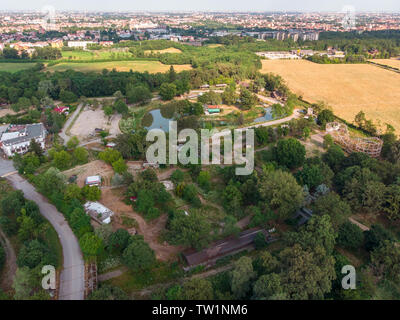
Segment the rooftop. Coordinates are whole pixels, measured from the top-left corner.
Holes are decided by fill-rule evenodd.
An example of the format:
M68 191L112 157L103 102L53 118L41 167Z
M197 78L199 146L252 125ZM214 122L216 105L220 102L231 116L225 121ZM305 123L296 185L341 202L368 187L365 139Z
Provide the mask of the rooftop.
M17 125L10 125L6 131L2 135L0 141L5 145L11 145L28 141L39 138L44 135L46 131L42 123L37 124Z

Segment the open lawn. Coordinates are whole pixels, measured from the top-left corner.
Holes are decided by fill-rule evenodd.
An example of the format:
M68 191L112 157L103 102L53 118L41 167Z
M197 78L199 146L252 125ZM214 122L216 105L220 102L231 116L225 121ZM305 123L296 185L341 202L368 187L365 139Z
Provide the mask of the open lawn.
M84 60L107 59L122 59L131 58L132 54L128 52L125 48L112 48L114 49L91 50L82 50L62 51L62 55L63 59L72 60Z
M300 95L307 101L312 103L322 101L331 106L335 114L351 123L356 115L361 109L365 112L367 119L379 120L382 126L386 123L391 124L400 134L400 75L396 73L369 64L318 64L303 60L262 60L263 66L261 72L266 73L270 72L281 75L287 82L291 90Z
M395 68L400 69L400 58L396 58L398 59L373 59L369 61L376 63L383 65L384 65Z
M0 72L3 71L14 73L15 72L28 69L33 67L36 64L34 63L20 63L16 62L18 63L0 63Z
M75 62L67 63L60 63L46 68L46 71L64 71L72 69L77 71L86 72L100 72L104 69L111 70L115 68L117 71L124 72L129 72L130 70L139 72L143 72L147 71L150 73L164 72L169 71L170 65L165 65L158 61L143 61L114 61L104 62L82 63L73 63ZM175 71L179 72L185 70L191 69L191 65L174 65Z
M181 53L183 52L179 49L172 47L170 48L169 48L161 50L145 50L144 53L146 54L157 53L161 54L168 53Z

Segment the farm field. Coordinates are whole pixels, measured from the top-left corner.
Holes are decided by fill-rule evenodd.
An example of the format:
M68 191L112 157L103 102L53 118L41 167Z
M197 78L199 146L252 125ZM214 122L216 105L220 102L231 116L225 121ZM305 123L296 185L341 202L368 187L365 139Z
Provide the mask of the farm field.
M145 50L144 53L146 54L157 53L161 54L168 53L181 53L183 52L179 49L172 47L170 48L169 48L161 50Z
M389 66L391 67L400 69L400 59L373 59L369 61L376 63Z
M262 73L273 73L281 75L287 82L291 90L300 95L307 101L312 103L323 101L332 107L336 115L350 122L354 120L355 115L361 110L365 112L367 119L379 120L382 126L386 123L390 124L400 133L400 89L400 75L396 73L368 64L318 64L303 60L263 60Z
M18 63L0 63L0 72L3 71L10 72L12 73L31 68L36 64L34 63L20 63L16 62Z
M124 72L129 72L130 70L140 72L144 72L146 71L150 73L164 72L169 71L170 65L165 65L158 61L143 61L114 61L104 62L82 63L66 62L68 63L60 63L46 68L47 71L64 71L73 69L74 70L84 72L100 72L104 69L111 70L115 68L117 71ZM191 65L174 65L175 71L179 72L185 70L191 69Z

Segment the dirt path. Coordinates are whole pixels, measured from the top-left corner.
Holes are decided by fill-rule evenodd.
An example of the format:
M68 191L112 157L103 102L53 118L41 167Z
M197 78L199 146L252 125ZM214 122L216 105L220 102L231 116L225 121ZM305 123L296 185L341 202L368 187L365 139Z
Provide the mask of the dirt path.
M144 239L155 252L157 259L164 261L170 260L170 259L175 257L178 253L182 251L182 247L169 245L167 242L161 243L159 241L162 231L165 230L165 226L168 218L165 213L158 218L148 222L139 214L133 211L132 206L128 205L123 202L123 195L119 196L113 193L113 189L103 189L101 202L113 211L116 215L118 220L118 217L125 216L135 219L138 225L138 233L144 236ZM123 225L118 221L116 221L117 227L123 227Z
M223 266L219 268L210 270L208 271L178 280L160 284L153 285L139 291L134 291L133 294L137 294L141 296L145 296L150 294L155 290L162 288L165 288L177 283L182 284L187 281L194 279L201 279L216 275L217 274L230 270L233 268L233 264L228 264L230 265Z
M17 269L16 259L16 255L14 250L10 242L1 229L0 230L0 241L2 245L4 248L6 255L6 262L4 268L1 286L5 291L11 290L14 277L15 274Z
M64 143L65 146L70 139L72 137L66 133L68 130L71 124L74 120L79 114L83 106L83 104L79 104L79 105L72 115L68 118L59 134L59 136L63 139Z
M122 274L128 270L127 268L123 267L119 268L119 269L102 274L101 273L98 277L98 281L102 282L103 281L107 281L107 280L121 276Z
M361 230L365 231L369 231L371 229L366 226L360 223L351 217L349 217L349 221L354 224L358 226Z

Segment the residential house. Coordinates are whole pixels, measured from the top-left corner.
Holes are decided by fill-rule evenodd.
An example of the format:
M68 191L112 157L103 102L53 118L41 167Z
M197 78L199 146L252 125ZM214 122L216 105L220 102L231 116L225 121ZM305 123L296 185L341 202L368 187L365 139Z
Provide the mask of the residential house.
M17 125L10 125L5 132L2 133L0 139L0 147L6 155L10 157L17 153L22 154L28 151L30 144L32 139L39 143L42 149L45 149L45 140L47 132L42 122L37 124Z

